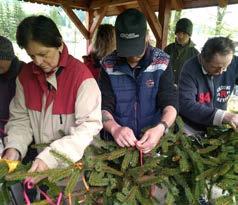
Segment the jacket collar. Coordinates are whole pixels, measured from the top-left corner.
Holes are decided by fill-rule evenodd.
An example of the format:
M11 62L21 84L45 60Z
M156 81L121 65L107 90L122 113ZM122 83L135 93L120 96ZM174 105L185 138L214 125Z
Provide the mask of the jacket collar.
M152 53L152 48L149 44L147 47L144 55L138 63L137 67L140 69L144 70L145 69L150 65L153 59L152 58L151 51ZM126 73L130 73L131 69L131 68L127 62L126 58L124 57L118 57L116 63L115 67L116 69L121 71L122 72Z
M190 39L192 38L190 38L188 43L184 45L179 44L175 38L175 44L176 46L181 48L188 47L195 47L195 43Z

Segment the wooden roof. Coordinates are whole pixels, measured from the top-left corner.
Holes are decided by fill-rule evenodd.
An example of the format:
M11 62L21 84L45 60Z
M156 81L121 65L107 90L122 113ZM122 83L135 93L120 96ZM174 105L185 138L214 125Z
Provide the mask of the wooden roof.
M106 6L108 7L107 12L104 14L107 16L117 15L122 12L121 11L126 9L129 8L135 8L140 9L139 2L138 4L139 1L143 2L145 0L23 0L25 1L35 3L39 3L58 6L65 5L75 9L80 9L86 11L91 11L89 10L97 11ZM174 10L178 10L192 8L196 8L221 5L219 6L223 7L228 4L233 4L238 3L238 0L171 0L171 9ZM151 7L153 11L158 11L160 6L160 0L148 0L148 2Z
M167 39L168 27L170 15L170 10L178 10L192 8L196 8L212 6L218 6L223 7L229 4L238 4L238 0L22 0L28 2L44 4L58 6L62 7L65 12L74 23L88 41L89 43L96 29L101 23L105 15L106 16L115 16L119 14L126 9L131 8L136 8L142 11L145 15L153 33L157 41L157 46L162 48L166 45ZM73 11L73 9L79 9L83 10L87 12L87 26L84 26L78 18ZM155 11L158 11L159 15L160 16L156 16Z

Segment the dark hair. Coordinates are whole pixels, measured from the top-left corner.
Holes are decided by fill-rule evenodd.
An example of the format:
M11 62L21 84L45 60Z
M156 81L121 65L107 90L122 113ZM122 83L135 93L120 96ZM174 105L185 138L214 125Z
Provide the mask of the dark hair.
M235 53L235 46L232 40L227 37L215 37L207 40L207 41L204 45L202 49L201 54L202 58L207 62L210 62L215 54L226 55L230 53L231 52Z
M16 34L17 44L22 48L26 48L28 45L29 41L33 40L42 44L47 47L60 47L62 44L62 37L55 23L49 18L45 16L41 15L37 16L31 16L26 18L18 25Z

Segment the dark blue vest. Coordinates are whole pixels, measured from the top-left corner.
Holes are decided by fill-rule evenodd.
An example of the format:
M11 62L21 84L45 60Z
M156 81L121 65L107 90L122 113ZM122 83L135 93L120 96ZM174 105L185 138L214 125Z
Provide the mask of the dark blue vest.
M146 53L146 57L141 60L146 61L151 60L147 67L143 67L144 62L140 62L141 68L135 68L140 70L137 76L127 63L117 64L116 62L121 59L114 52L114 55L110 55L104 62L104 67L109 76L115 97L116 104L114 116L115 119L120 125L129 127L133 130L136 137L140 139L140 135L142 130L149 127L153 126L159 123L161 116L161 111L157 106L157 95L159 88L160 77L164 71L167 67L168 63L168 56L163 52L159 49L150 47L148 47Z

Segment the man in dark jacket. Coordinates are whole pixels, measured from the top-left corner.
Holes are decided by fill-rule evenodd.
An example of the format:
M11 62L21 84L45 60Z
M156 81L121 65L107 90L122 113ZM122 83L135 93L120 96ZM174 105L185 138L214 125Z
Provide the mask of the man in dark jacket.
M177 84L182 67L186 60L190 58L199 54L199 51L195 48L195 44L192 42L191 37L193 29L193 25L191 21L190 20L186 18L182 18L177 22L175 31L176 37L175 42L170 44L166 47L165 47L164 51L170 55L170 59L171 65L172 66L175 78L175 83Z
M15 85L15 83L16 77L20 71L22 63L22 62L18 60L14 53L13 46L9 39L6 38L2 36L0 36L0 138L2 139L4 135L4 126L7 121L9 117L9 105L12 98L15 94L16 83Z
M229 38L221 37L216 37L208 40L205 44L201 52L202 53L186 62L182 70L179 81L179 111L185 123L185 132L189 135L204 132L208 126L216 125L218 126L224 123L231 124L234 128L238 128L238 115L227 111L227 103L238 78L238 57L234 55L235 48L233 42Z
M102 64L103 68L100 75L99 86L100 84L102 95L102 109L104 130L109 133L110 138L115 140L118 145L122 147L126 147L134 146L146 153L150 152L159 142L161 138L174 121L177 113L176 109L177 105L177 97L176 90L173 84L173 74L169 64L169 56L161 50L150 46L146 40L146 34L147 28L146 19L143 13L135 9L128 9L122 13L117 17L115 25L116 33L116 42L117 50L110 55L104 58ZM149 128L145 133L142 132L143 128Z

